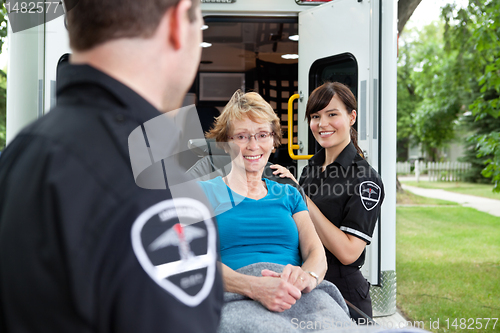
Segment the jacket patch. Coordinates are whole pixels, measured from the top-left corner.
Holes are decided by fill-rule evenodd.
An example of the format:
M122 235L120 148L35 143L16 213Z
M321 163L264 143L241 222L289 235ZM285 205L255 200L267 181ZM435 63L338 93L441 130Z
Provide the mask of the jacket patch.
M360 198L363 205L366 210L369 211L376 207L380 200L381 193L381 189L377 184L372 181L365 181L360 184L359 193L360 191Z
M148 275L161 287L184 304L194 307L201 303L210 293L215 279L216 263L216 230L207 207L199 201L189 198L178 198L160 202L144 211L133 224L131 232L133 250L139 262Z

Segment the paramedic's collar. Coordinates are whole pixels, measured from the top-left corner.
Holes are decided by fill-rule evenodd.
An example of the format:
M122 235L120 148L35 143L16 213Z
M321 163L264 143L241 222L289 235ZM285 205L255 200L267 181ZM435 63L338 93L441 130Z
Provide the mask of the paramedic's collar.
M352 142L350 142L339 155L336 160L331 164L337 163L341 165L345 169L351 166L357 153L357 151ZM325 160L325 150L323 147L315 156L311 158L309 163L312 165L322 165Z
M89 65L82 65L64 64L60 67L58 75L57 92L58 97L66 89L74 85L78 85L86 83L99 86L110 93L117 101L121 103L124 108L131 111L130 116L134 118L138 123L143 123L159 115L161 112L133 90L117 80Z

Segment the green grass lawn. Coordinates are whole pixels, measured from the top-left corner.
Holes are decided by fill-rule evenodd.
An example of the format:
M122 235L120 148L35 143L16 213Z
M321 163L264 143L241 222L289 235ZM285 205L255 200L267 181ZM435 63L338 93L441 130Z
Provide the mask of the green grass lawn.
M421 187L422 188L441 189L453 192L489 198L496 199L500 200L500 193L496 192L492 192L493 186L492 184L480 184L460 182L437 182L421 181L417 183L416 181L404 181L403 179L402 183L413 186Z
M490 321L488 329L468 329L480 324L485 325L487 320L479 320L476 324L476 318L500 318L500 218L469 208L458 206L444 205L440 207L397 206L397 305L411 321L423 321L426 329L435 332L500 332L500 322L496 323L495 329L492 328L494 321ZM439 320L439 329L431 329L429 322Z

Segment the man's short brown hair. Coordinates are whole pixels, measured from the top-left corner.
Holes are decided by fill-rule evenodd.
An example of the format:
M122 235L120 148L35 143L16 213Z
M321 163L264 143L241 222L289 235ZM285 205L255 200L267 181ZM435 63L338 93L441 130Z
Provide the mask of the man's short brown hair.
M181 1L189 1L187 0L76 0L76 6L67 12L68 28L71 48L78 51L83 51L88 50L104 42L120 38L129 38L140 37L147 38L152 36L156 30L165 12L171 7L175 6ZM189 17L192 23L196 18L196 11L199 4L199 0L192 0L192 5L189 11Z

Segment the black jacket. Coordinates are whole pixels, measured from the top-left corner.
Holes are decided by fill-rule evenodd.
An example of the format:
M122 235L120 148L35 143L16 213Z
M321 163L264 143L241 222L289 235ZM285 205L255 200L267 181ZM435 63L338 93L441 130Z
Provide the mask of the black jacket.
M325 152L323 148L309 160L309 164L304 168L299 182L303 187L304 191L329 221L345 232L357 237L370 244L373 233L377 220L380 215L380 208L385 196L383 184L379 175L357 152L353 144L349 143L339 155L335 161L326 167L324 171L321 170L325 157ZM326 252L329 271L335 266L342 265L338 259L327 250ZM365 258L365 250L361 255L351 266L358 267L363 265Z
M23 130L4 151L0 159L0 332L19 332L215 332L219 321L223 292L220 270L216 262L217 234L200 189L187 182L174 198L169 188L162 190L147 190L136 185L129 155L129 136L132 131L160 114L154 107L128 87L90 66L65 65L61 70L58 86L57 106L46 115ZM164 172L182 184L183 173L166 159L158 162Z

